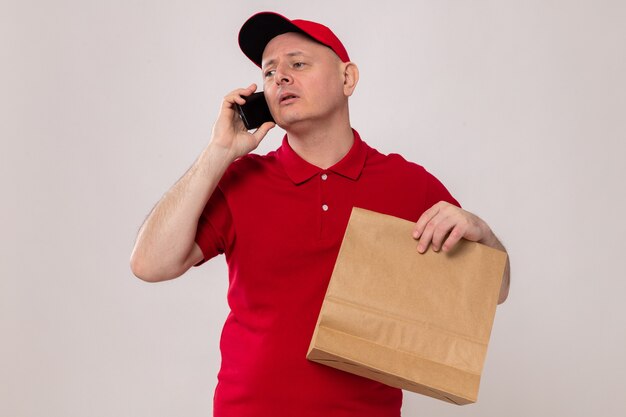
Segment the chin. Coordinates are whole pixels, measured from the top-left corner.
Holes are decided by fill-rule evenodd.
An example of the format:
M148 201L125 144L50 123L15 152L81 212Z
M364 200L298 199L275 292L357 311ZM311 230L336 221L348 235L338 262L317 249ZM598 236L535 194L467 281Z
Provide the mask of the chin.
M289 114L285 115L281 115L281 117L275 119L277 123L281 128L285 129L288 127L293 126L302 122L306 121L306 118L305 118L298 114Z

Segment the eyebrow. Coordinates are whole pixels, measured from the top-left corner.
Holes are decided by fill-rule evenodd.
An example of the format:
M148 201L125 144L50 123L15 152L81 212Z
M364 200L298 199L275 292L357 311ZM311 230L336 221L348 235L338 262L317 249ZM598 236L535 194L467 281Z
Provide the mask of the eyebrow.
M291 57L305 55L304 52L300 51L295 51L285 54L289 57ZM273 64L277 61L275 60L277 59L273 58L264 63L262 63L262 68L264 68Z

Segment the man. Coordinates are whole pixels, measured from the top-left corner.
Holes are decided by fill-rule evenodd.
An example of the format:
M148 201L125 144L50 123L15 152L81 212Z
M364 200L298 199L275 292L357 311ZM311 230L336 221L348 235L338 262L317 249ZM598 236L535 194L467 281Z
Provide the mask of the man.
M242 27L238 39L243 52L262 69L264 93L275 122L287 132L281 147L264 156L250 154L275 124L268 121L250 134L237 115L235 104L242 104L257 89L255 84L226 94L210 142L190 169L160 200L141 227L131 259L133 273L148 282L176 278L189 269L223 252L229 265L228 299L231 310L223 329L221 342L222 364L214 400L215 416L399 416L401 405L401 390L305 360L306 352L352 207L360 207L416 221L413 237L419 238L418 251L451 249L462 238L504 249L485 222L460 208L444 186L424 169L396 155L385 156L368 146L350 126L348 99L356 88L359 74L340 41L326 26L266 12L252 16ZM508 294L508 269L498 301L503 302Z

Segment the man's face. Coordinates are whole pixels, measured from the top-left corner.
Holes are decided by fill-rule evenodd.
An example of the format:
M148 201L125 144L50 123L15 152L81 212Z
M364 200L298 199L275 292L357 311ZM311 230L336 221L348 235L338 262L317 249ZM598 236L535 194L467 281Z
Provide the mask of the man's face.
M298 122L312 121L317 122L324 121L333 116L340 107L347 105L347 97L344 93L344 65L336 54L329 48L297 33L285 33L274 38L268 43L263 53L262 68L265 95L272 114L278 125L286 129Z

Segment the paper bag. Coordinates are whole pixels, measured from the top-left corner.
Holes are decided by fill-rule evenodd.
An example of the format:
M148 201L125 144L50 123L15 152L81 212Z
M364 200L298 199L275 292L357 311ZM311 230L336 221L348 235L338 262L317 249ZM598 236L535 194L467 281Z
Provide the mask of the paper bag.
M430 249L424 254L417 253L417 241L412 238L413 222L354 207L351 215L307 355L307 359L393 386L457 404L468 404L476 401L484 362L506 261L505 253L474 242L462 240L451 253L435 252Z

